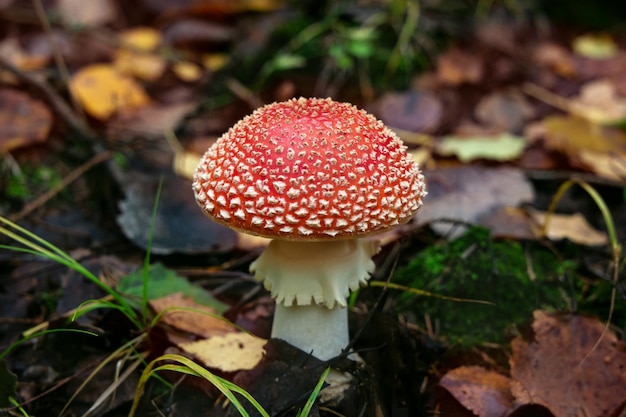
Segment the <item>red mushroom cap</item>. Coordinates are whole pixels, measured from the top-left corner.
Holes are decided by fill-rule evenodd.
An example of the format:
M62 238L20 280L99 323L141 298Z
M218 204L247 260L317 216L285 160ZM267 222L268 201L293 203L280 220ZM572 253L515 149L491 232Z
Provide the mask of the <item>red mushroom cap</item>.
M353 238L381 232L409 220L419 208L426 193L423 177L417 165L407 153L400 139L379 120L350 104L335 102L330 99L300 98L264 106L238 122L205 153L195 172L193 186L198 203L207 216L219 223L240 231L270 238L317 240L333 238Z

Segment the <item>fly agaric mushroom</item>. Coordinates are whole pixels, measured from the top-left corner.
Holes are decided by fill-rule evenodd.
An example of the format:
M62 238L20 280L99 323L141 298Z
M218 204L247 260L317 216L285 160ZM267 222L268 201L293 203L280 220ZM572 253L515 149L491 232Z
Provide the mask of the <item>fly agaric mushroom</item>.
M204 154L194 175L193 187L197 201L206 215L215 221L236 230L273 239L258 259L249 268L273 295L277 302L271 337L282 339L322 360L338 356L349 343L347 303L349 292L366 283L375 266L371 258L379 249L379 242L364 237L382 232L409 221L420 207L426 194L424 180L418 166L407 153L400 139L376 118L350 104L335 102L330 99L300 98L264 106L238 122Z

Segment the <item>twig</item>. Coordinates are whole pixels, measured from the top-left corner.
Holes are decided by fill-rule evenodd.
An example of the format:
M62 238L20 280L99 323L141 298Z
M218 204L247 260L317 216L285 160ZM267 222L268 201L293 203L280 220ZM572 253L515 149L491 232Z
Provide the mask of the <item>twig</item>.
M46 33L51 46L56 66L66 86L69 88L70 80L69 72L66 65L57 43L53 35L51 26L46 14L41 0L33 0L32 2L39 20ZM77 112L83 120L87 120L81 106L72 94L69 95Z
M85 163L74 170L64 177L61 182L28 204L19 212L9 217L11 221L15 222L29 214L36 209L42 206L70 184L76 180L94 166L111 158L113 154L113 152L108 151L97 154Z

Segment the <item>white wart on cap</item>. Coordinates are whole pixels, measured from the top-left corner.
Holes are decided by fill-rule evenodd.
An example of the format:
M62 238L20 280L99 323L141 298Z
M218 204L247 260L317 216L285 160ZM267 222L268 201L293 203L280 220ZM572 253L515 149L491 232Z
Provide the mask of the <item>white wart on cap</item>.
M300 98L264 106L238 122L205 153L194 175L193 188L199 205L210 218L233 229L265 237L294 240L350 239L381 232L410 220L419 208L426 193L423 177L416 163L412 161L398 137L374 117L350 104L335 102L330 99Z

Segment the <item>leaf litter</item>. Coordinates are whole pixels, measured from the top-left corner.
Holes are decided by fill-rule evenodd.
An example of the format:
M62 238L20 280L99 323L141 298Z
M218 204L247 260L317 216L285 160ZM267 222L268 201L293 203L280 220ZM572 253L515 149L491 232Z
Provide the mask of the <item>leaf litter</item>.
M465 279L456 295L466 296L473 289L478 299L515 276L519 287L534 288L529 298L562 311L595 302L604 310L608 299L599 295L592 271L609 269L605 260L592 259L606 248L606 236L589 212L554 215L546 244L533 226L542 222L547 181L529 180L528 170L540 167L547 177L585 173L592 182L615 188L604 191L615 205L614 189L625 183L623 126L625 89L620 79L625 64L620 42L611 36L539 36L527 27L491 17L449 49L429 58L434 64L400 90L380 89L381 97L365 105L400 133L427 171L430 195L417 220L387 241L401 248L400 265L416 258L433 268L437 253L422 254L423 245L436 248L443 243L428 230L445 236L453 246L463 230L444 226L445 221L487 225L495 236L515 239L513 251L504 241L483 238L470 242L458 255L459 262L490 253L525 271L508 271L494 257L484 257L488 269L479 277L457 270ZM188 264L212 286L215 278L205 271L205 265L233 265L265 243L218 228L197 214L196 204L185 195L189 180L172 178L172 160L179 159L177 174L186 178L199 152L193 144L210 143L256 103L299 94L308 95L321 85L330 85L323 95L345 95L347 101L360 102L347 85L318 83L302 75L308 67L280 73L278 86L253 87L255 74L242 76L248 67L262 67L253 55L282 38L271 34L278 21L296 25L293 6L273 1L202 2L148 1L139 4L131 20L126 9L109 0L91 8L84 2L61 0L54 2L63 19L49 33L27 30L12 20L0 43L0 58L19 71L33 72L32 80L0 67L0 79L22 96L0 112L10 126L19 128L12 141L0 142L12 156L2 161L13 172L27 161L40 161L53 145L53 158L83 155L66 130L68 119L57 110L66 93L52 58L58 51L70 70L71 90L88 115L88 123L99 135L92 149L112 148L123 154L131 168L121 175L112 174L121 194L101 188L102 170L71 191L104 195L114 194L113 201L91 207L107 207L105 217L119 215L117 224L102 226L118 233L119 242L146 250L157 181L144 179L165 173L165 191L156 218L152 255L171 265ZM625 407L619 391L624 382L611 365L621 366L623 343L611 332L599 339L600 324L576 317L552 319L549 313L536 313L535 338L514 338L509 374L477 343L489 366L473 366L470 361L443 376L438 385L473 415L564 415L620 415ZM258 358L265 340L237 331L220 319L206 319L221 312L251 330L271 318L271 303L251 280L232 279L223 287L231 308L208 307L189 295L189 283L156 265L149 272L153 288L162 290L149 304L153 312L165 314L160 326L150 332L152 355L168 349L182 349L195 339L188 351L212 369L228 373L277 412L297 409L298 401L315 383L321 367L305 354L271 341L258 366L239 373L235 367L251 368ZM399 298L388 297L382 305L375 304L374 290L365 288L356 299L350 316L363 324L372 319L379 327L368 327L354 346L364 350L376 378L359 380L365 390L378 385L378 393L366 395L369 415L390 415L386 409L419 416L439 368L446 367L445 358L426 359L457 336L471 336L476 329L467 324L460 333L448 333L449 315L424 314L430 301L417 309L395 310ZM9 318L43 320L70 311L86 297L98 296L73 275L61 276L52 268L39 278L52 286L16 286L0 277L3 300L20 298ZM14 386L16 376L21 400L33 398L50 382L74 370L45 362L37 375L35 357L47 357L49 338L27 346L0 369L0 386ZM591 247L575 268L566 260L550 269L538 264L530 245L543 243L559 249L572 242ZM113 341L121 334L119 315L90 316L82 322L100 326ZM51 222L53 212L73 204L59 198L32 215L37 222ZM359 61L359 88L369 92L378 71ZM560 277L558 298L543 293L532 283ZM4 341L18 338L18 327L0 321ZM183 382L169 396L174 403L192 392ZM85 407L102 392L108 376L84 397ZM223 93L229 77L246 80L245 87ZM31 261L2 254L3 269ZM512 290L503 294L520 314L522 306ZM71 247L86 240L70 239L66 229L56 230ZM526 305L522 313L505 324L519 323L531 315ZM451 262L435 280L451 286L445 271L456 266ZM138 274L128 291L138 296L142 275ZM164 144L167 134L180 140L180 149ZM377 322L370 309L382 309L387 321ZM300 52L280 57L309 63ZM80 31L69 30L63 20L85 25ZM499 328L490 337L502 344L505 330ZM549 382L564 374L585 387L584 393L567 378ZM416 226L428 231L424 240L415 238ZM349 8L346 15L358 22L362 15ZM376 261L385 266L390 244ZM524 82L536 83L543 93L525 88ZM48 404L34 401L33 416ZM11 199L0 211L5 214L17 203ZM30 354L28 374L19 362ZM245 267L224 275L246 276ZM235 414L231 407L214 415ZM164 410L172 404L154 399ZM413 45L397 45L407 54ZM120 157L112 165L126 169ZM85 364L95 358L81 352ZM67 154L58 151L58 143L70 150ZM588 361L598 372L581 366ZM276 388L276 379L290 382ZM16 102L25 112L15 114ZM197 398L186 405L206 403ZM140 256L124 248L128 257ZM68 293L57 300L57 290ZM335 41L331 32L324 42ZM594 350L590 341L601 340ZM117 400L128 401L127 392ZM563 363L560 369L548 361Z

